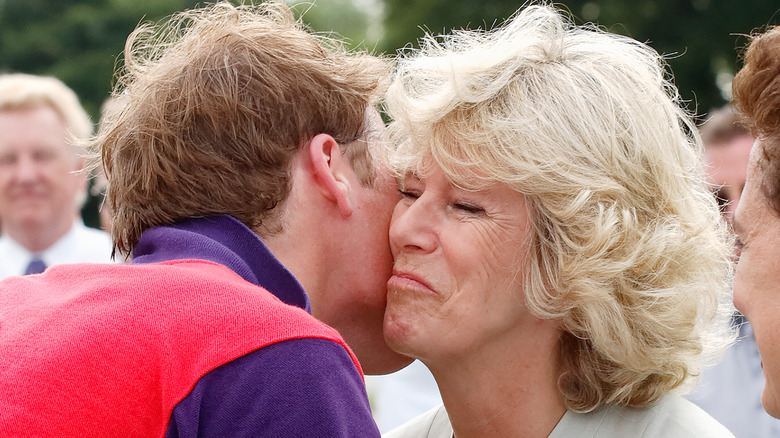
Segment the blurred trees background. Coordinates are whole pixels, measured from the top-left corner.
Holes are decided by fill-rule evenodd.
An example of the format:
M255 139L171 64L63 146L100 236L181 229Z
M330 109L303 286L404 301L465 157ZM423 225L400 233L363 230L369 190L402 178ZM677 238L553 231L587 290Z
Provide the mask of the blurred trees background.
M570 11L577 22L595 22L610 31L627 35L649 44L666 56L682 95L697 114L704 114L712 108L723 105L729 97L730 80L739 67L738 51L749 42L745 35L773 24L780 24L780 2L772 0L564 0L556 4ZM112 76L126 37L141 20L157 21L175 11L193 7L198 4L198 0L0 0L0 71L16 71L57 76L75 90L92 116L96 118L112 84ZM393 55L399 47L414 46L425 29L437 34L455 28L490 27L508 18L524 1L514 0L287 0L311 27L320 32L333 32L347 38L353 46Z
M176 0L0 0L0 72L21 72L56 76L76 91L85 107L94 119L98 116L100 106L109 93L115 63L124 46L125 39L141 20L158 20L174 11L193 7L198 1Z
M660 53L666 56L681 94L689 103L690 108L700 115L726 103L730 97L730 82L740 65L738 54L748 42L746 36L755 30L764 30L768 24L780 25L780 2L772 0L563 0L555 3L569 10L578 23L593 22L612 32L630 36L640 41L648 43ZM386 33L380 47L385 51L399 47L422 36L421 25L434 32L463 27L488 27L509 17L524 2L500 0L386 0Z
M726 103L730 97L730 81L740 66L739 53L748 42L746 35L780 23L780 2L774 0L566 0L555 2L560 7L568 9L578 23L593 22L610 31L626 35L647 43L666 56L681 94L689 103L689 108L702 116L712 109ZM97 120L100 106L109 93L115 68L120 59L126 37L140 21L157 21L173 12L197 6L198 0L0 0L0 72L25 72L59 77L76 91L93 119ZM435 33L447 32L454 28L489 28L511 16L525 0L287 0L297 14L315 30L322 33L334 33L347 38L352 46L392 55L400 48L414 46L425 30ZM86 213L85 220L93 224L93 213Z

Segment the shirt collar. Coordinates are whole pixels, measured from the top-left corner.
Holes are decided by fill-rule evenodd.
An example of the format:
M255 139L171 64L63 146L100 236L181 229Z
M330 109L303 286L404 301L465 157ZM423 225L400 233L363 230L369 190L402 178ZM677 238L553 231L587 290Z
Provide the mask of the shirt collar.
M242 223L231 216L223 215L188 219L169 226L155 227L144 231L132 254L132 263L155 263L169 260L198 259L210 261L227 267L249 282L261 286L278 297L283 302L311 311L308 297L299 282L276 258L256 234Z
M27 265L32 259L37 258L41 259L48 267L57 264L72 263L72 247L78 244L78 230L86 227L81 219L77 219L65 234L49 247L43 251L35 252L30 251L8 235L3 235L0 239L0 245L2 245L2 251L5 258L4 263L12 264L13 268L8 275L21 275Z

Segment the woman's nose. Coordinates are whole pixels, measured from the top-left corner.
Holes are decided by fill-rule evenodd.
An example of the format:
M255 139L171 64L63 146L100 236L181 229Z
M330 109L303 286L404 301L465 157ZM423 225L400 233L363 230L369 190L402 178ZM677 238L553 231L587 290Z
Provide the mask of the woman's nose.
M402 199L397 205L393 213L389 231L391 248L395 257L402 251L411 252L421 252L425 253L433 251L436 247L437 238L436 231L437 215L424 194L416 199Z

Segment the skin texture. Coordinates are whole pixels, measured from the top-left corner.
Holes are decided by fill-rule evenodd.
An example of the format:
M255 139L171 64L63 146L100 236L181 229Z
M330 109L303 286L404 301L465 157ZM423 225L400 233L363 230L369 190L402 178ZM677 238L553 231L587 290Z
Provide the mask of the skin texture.
M456 435L460 437L504 436L508 430L520 436L548 436L565 412L556 388L558 340L560 333L553 323L535 318L525 307L522 286L522 274L530 233L530 221L523 195L502 184L494 184L478 191L463 190L450 183L440 169L434 164L433 172L422 177L408 174L402 184L403 198L395 208L390 229L390 243L395 262L392 276L388 283L388 303L385 319L385 336L389 345L398 351L418 358L429 367L436 379Z
M758 347L761 353L763 370L766 380L762 401L765 410L774 417L780 417L780 339L777 335L780 331L780 249L780 217L768 204L761 188L763 175L759 165L763 147L759 139L751 154L746 186L735 215L734 226L742 245L740 258L737 266L734 287L734 304L748 319L754 331Z
M39 106L35 108L0 111L0 221L3 231L29 250L34 252L46 249L66 233L77 216L76 199L86 186L84 175L74 173L82 168L82 163L67 140L65 124L56 112L48 106Z
M396 350L435 360L459 359L462 354L473 354L474 349L512 334L519 321L527 317L518 278L523 259L521 251L528 234L528 221L522 196L505 186L497 185L479 192L469 192L452 186L438 169L433 175L422 179L411 175L404 179L402 192L404 197L395 208L390 232L393 255L395 259L394 274L389 283L389 306L385 326L386 336Z
M750 135L741 135L729 139L727 143L708 146L705 151L705 160L707 164L707 175L708 183L714 187L718 197L723 206L723 214L730 223L741 199L743 190L746 184L747 170L750 154L754 141Z
M330 135L321 134L314 137L293 163L293 188L283 208L284 232L264 239L271 251L299 279L310 298L314 316L339 331L359 359L366 374L383 374L395 371L409 364L412 359L392 351L385 342L382 331L386 302L386 285L392 271L392 261L387 232L393 208L400 197L394 180L386 169L378 169L373 187L364 186L339 150L339 146ZM385 127L376 111L372 110L369 118L370 128L360 141L368 141L372 148Z

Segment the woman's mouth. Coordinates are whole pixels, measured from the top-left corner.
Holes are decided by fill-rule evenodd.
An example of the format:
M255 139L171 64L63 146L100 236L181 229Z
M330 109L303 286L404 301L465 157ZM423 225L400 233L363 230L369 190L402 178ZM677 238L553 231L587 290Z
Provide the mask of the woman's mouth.
M436 294L436 292L430 284L423 278L412 273L403 271L398 269L394 269L392 277L388 281L388 290L397 289L401 289L418 290L418 291Z

